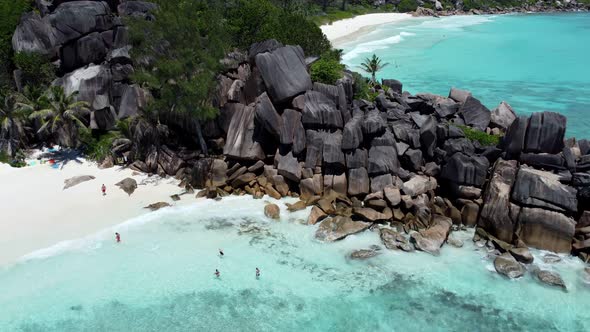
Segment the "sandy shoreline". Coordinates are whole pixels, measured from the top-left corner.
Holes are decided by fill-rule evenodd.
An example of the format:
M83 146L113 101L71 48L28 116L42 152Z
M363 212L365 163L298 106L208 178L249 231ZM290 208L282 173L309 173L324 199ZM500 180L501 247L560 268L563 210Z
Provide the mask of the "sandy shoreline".
M49 247L63 241L81 238L140 215L151 212L143 207L153 203L163 201L175 205L188 204L195 201L194 194L182 195L180 201L173 202L169 196L182 193L183 189L177 186L179 181L173 178L163 178L136 173L131 170L118 167L99 169L95 163L80 159L78 161L70 161L61 168L57 169L45 164L39 164L22 168L13 168L0 162L0 266L15 262L21 257L34 251ZM129 176L137 181L138 187L130 197L115 184ZM79 175L93 175L95 179L64 190L64 180ZM107 195L103 197L99 189L104 182L107 189Z
M320 27L322 31L334 46L340 45L346 42L352 41L356 38L373 30L378 26L383 24L394 23L412 19L412 15L405 13L377 13L357 16L352 18L336 21L329 24L323 25Z

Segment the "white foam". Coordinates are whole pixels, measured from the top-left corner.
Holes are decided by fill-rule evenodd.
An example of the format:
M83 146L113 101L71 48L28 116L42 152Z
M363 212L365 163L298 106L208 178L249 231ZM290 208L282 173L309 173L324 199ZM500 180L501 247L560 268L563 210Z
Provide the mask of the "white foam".
M363 43L359 44L355 48L348 52L342 57L344 61L350 60L362 54L367 54L372 53L378 50L385 49L392 45L400 43L405 40L404 36L405 37L415 36L417 34L403 31L397 35L383 39L376 40Z

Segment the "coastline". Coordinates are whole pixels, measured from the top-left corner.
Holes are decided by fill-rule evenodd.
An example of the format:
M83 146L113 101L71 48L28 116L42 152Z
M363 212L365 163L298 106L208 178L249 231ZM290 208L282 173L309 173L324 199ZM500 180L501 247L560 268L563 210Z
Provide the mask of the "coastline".
M493 15L524 14L529 14L582 12L589 11L581 8L530 7L503 9L497 9L486 11L473 9L469 11L436 11L419 6L415 12L405 13L390 12L384 13L376 13L360 15L345 19L334 21L320 26L320 28L334 47L336 48L341 45L355 40L373 31L383 24L399 23L413 19L422 18L436 18L452 16Z
M402 22L413 18L412 15L405 13L380 13L378 14L369 14L356 16L352 18L336 21L329 24L322 25L320 28L334 47L339 44L346 42L370 32L380 25Z
M173 178L162 178L156 175L150 176L146 174L135 172L128 168L114 167L106 169L99 169L97 164L83 159L76 161L70 161L61 168L53 168L47 164L40 164L19 168L13 168L5 164L0 164L0 182L2 186L0 197L2 204L2 220L0 224L0 266L8 265L35 251L55 245L61 242L84 237L151 211L144 206L158 202L165 202L176 206L194 202L194 195L181 195L181 200L174 202L169 196L183 192L178 186L179 181ZM114 184L128 177L133 178L138 184L137 189L130 196ZM75 176L90 175L96 178L64 190L64 180ZM100 187L104 183L107 189L107 196L101 196Z

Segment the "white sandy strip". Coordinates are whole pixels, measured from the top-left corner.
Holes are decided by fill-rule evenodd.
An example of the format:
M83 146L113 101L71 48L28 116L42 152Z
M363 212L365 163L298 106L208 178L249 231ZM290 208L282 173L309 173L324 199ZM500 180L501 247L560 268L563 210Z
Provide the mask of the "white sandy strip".
M371 30L370 29L379 25L407 20L412 18L411 14L403 13L379 13L377 14L372 14L362 15L347 19L336 21L330 24L322 25L320 28L326 36L331 42L333 46L346 42L351 41L360 33L365 33Z
M101 170L93 163L83 160L81 164L73 161L69 162L61 169L55 169L46 164L25 167L19 169L0 163L0 266L16 261L20 257L33 251L48 247L62 241L79 238L120 223L126 220L148 212L144 207L152 203L163 201L173 205L188 204L195 201L194 195L183 195L180 201L172 202L170 195L179 194L183 191L178 185L178 181L172 178L164 179L157 176L149 177L143 174L132 175L133 171L116 167ZM138 182L138 189L130 196L114 184L127 177L132 177ZM79 175L93 175L95 179L64 190L64 180ZM107 196L100 194L103 182L107 188Z

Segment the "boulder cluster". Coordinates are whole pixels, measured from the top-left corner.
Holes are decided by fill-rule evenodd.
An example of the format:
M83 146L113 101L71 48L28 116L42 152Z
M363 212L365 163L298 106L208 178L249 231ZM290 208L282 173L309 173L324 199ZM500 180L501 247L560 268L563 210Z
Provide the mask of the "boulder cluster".
M22 16L12 39L14 52L34 52L45 56L54 62L61 77L53 84L62 86L67 95L79 91L78 100L88 101L92 112L90 122L90 129L111 130L118 120L136 115L141 108L145 106L148 96L147 92L131 82L129 78L134 71L133 64L129 54L128 28L123 24L123 16L140 16L150 20L150 12L157 7L152 3L140 1L121 1L117 0L101 1L51 1L37 0L36 5L37 11L32 11ZM18 89L23 88L19 78L21 74L18 69L14 74Z
M510 256L527 246L559 252L575 252L586 258L589 208L588 198L590 153L588 140L565 139L566 118L556 113L546 112L518 117L506 102L491 111L469 92L453 88L447 97L428 94L412 95L403 91L400 81L386 79L375 89L379 93L374 101L353 99L356 83L347 72L335 85L312 82L307 69L309 63L300 47L288 46L272 40L252 45L247 56L234 51L224 62L229 68L221 78L218 98L221 115L210 127L222 133L223 158L201 158L195 163L187 183L203 190L197 196L213 198L230 194L250 194L257 198L267 195L276 198L288 196L300 197L301 202L289 207L291 211L313 206L308 224L320 223L316 236L322 240L333 241L377 225L386 248L408 250L420 249L436 255L454 227L478 227L477 239L483 238ZM465 127L504 137L497 146L486 146L465 136Z

